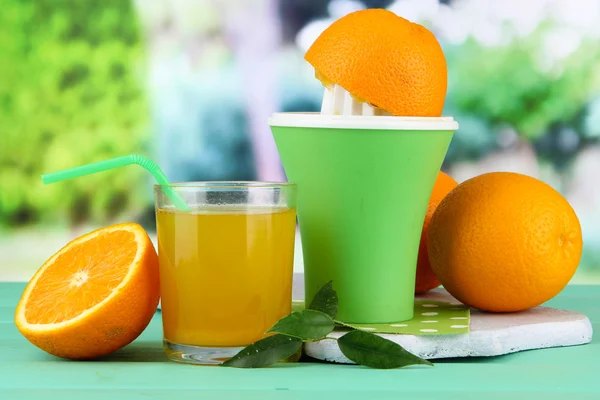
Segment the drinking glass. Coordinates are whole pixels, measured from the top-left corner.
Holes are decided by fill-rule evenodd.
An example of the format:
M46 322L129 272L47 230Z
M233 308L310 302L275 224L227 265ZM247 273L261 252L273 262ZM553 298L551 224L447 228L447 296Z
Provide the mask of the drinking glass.
M265 336L265 332L280 319L291 312L291 295L296 224L296 185L291 183L249 182L189 182L170 184L170 189L176 191L188 204L190 211L178 210L165 193L166 185L155 185L155 202L156 208L164 350L171 360L199 364L219 364L236 354L242 348Z

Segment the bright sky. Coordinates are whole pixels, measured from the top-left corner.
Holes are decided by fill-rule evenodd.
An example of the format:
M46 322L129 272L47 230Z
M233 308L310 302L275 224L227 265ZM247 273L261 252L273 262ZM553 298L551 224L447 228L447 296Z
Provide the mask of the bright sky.
M506 0L502 1L488 0L461 0L453 2L451 7L440 3L436 0L397 0L388 9L410 20L424 24L434 31L441 41L451 44L462 44L469 36L485 46L501 46L521 37L531 34L542 21L553 21L553 29L546 34L540 49L544 65L548 67L563 59L576 50L584 37L600 38L600 0ZM330 18L309 23L298 35L297 44L304 52L321 32L333 21L350 12L364 8L363 4L357 0L333 0L329 8Z

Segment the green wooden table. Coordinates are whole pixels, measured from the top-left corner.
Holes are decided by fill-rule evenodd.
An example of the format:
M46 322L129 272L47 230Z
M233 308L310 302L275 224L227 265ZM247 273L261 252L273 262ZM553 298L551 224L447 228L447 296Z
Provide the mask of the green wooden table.
M102 360L90 362L77 362L58 359L35 348L20 335L13 322L14 310L25 284L20 283L2 283L0 289L0 399L80 399L84 400L107 399L257 399L266 400L274 398L307 399L442 399L452 398L471 399L600 399L600 339L595 338L589 345L531 351L491 358L438 360L433 368L417 367L395 370L375 370L353 365L337 365L318 362L304 362L254 370L183 365L167 361L162 353L160 314L156 315L150 326L133 344ZM596 330L600 328L600 286L570 286L546 305L587 314Z

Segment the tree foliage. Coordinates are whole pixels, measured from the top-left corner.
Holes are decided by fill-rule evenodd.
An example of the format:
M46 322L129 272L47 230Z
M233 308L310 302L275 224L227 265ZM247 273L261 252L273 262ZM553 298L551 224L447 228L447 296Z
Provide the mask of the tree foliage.
M130 1L108 0L100 2L84 2L75 0L37 1L3 0L0 19L0 225L14 225L29 222L67 220L75 223L80 220L103 221L115 214L132 210L142 201L140 196L141 172L133 168L91 176L44 187L41 183L40 174L133 152L142 152L146 145L147 107L141 86L142 45L135 14Z
M471 40L456 48L449 48L447 52L449 61L451 85L450 102L460 111L475 115L491 125L508 124L515 128L520 135L529 140L534 140L544 135L552 125L559 123L573 125L581 112L600 90L600 47L597 39L584 38L576 50L565 58L553 61L547 50L553 44L547 40L547 34L556 28L549 23L544 23L531 35L504 45L487 47Z

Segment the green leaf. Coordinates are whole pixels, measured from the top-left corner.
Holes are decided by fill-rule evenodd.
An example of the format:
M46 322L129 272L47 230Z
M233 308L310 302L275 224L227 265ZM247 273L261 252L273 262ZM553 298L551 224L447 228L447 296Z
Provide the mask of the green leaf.
M400 345L388 340L374 334L358 330L353 330L338 339L339 348L346 357L355 363L373 368L384 369L400 368L405 366L418 364L433 365L432 363L408 352Z
M274 335L262 339L248 346L241 350L233 357L221 364L223 366L242 368L255 368L268 366L276 363L296 353L302 345L302 341L294 337L283 335Z
M279 320L268 332L274 332L290 336L309 341L314 340L319 340L327 336L335 328L335 323L329 315L319 311L313 310L303 310L294 312Z
M320 311L324 313L329 315L334 321L337 316L338 308L338 299L336 291L333 288L333 283L334 282L330 281L322 287L317 293L314 297L308 308L314 310Z

